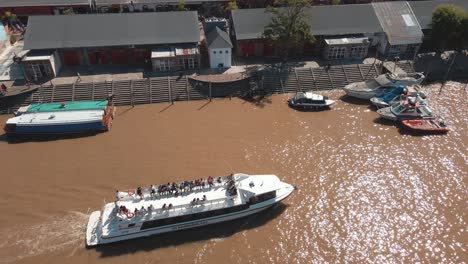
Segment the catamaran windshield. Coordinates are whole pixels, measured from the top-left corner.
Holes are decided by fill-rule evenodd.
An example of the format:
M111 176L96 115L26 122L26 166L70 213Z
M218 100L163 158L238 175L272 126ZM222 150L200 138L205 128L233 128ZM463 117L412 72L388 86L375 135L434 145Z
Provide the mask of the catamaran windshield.
M395 104L397 105L392 106L392 112L396 113L400 113L404 111L405 109L405 107L400 104Z
M370 80L365 82L365 86L371 89L374 89L380 86L381 86L377 81L373 80Z
M300 93L296 94L297 95L293 98L296 100L300 99L305 97L303 93Z
M381 86L392 82L392 81L388 79L386 75L381 75L376 78L375 79L376 82Z

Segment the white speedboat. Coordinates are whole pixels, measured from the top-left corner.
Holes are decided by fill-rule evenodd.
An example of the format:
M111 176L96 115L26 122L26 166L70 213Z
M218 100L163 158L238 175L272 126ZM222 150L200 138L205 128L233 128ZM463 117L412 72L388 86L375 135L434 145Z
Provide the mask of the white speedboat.
M184 182L179 185L175 184L161 185L159 187L139 188L123 192L116 192L116 202L104 204L102 210L91 213L86 230L86 246L92 246L163 233L207 225L236 219L256 213L266 209L286 198L293 192L295 186L282 182L276 175L250 175L238 173L230 176L211 179L192 182Z
M393 74L387 73L379 76L372 80L360 82L353 83L349 84L343 88L347 95L361 99L369 99L373 97L378 97L383 95L391 91L399 86L418 85L424 80L425 76L421 73Z
M317 94L315 94L311 92L298 92L294 97L288 100L288 105L292 107L314 109L328 107L335 103L335 101L333 100L328 99L328 97Z
M396 103L392 106L379 109L377 112L382 118L394 121L409 120L420 119L435 118L430 108L425 104L419 103L417 97L407 97L406 99Z

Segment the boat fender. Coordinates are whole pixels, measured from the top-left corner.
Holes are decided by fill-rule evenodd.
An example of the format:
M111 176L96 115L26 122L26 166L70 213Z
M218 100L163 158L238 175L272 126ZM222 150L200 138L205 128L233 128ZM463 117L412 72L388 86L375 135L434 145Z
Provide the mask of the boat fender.
M129 212L128 214L127 212L127 218L133 218L134 217L134 213Z

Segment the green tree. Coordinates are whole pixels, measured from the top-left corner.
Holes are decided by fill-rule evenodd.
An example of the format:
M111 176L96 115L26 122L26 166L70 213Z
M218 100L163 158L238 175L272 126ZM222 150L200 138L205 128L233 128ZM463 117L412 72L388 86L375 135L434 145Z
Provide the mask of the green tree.
M288 56L291 49L295 47L299 47L306 43L312 43L316 40L311 33L310 22L310 16L306 13L306 9L311 6L308 0L278 0L277 3L282 7L278 8L269 6L266 11L269 12L273 15L268 25L264 27L263 37L271 43L275 44L280 48L282 61L284 63L288 60Z
M439 50L452 49L460 49L467 46L467 38L468 13L461 8L450 4L443 4L436 7L432 14L431 30L431 41Z
M333 5L337 5L341 4L341 0L331 0L331 4Z
M184 11L186 10L185 5L186 5L185 0L179 0L177 5L176 8L177 11Z
M9 23L16 20L16 15L8 11L7 11L1 16L1 20L3 24L8 24L9 26Z
M232 1L228 2L228 3L225 9L227 13L228 12L230 12L228 11L238 9L237 2L235 1Z

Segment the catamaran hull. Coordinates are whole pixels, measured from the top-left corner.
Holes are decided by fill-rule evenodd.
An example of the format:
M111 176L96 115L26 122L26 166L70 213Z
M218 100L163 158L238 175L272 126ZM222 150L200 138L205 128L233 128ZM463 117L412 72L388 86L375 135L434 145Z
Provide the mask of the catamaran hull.
M55 134L76 133L90 131L102 131L107 128L103 127L102 120L96 120L96 121L77 123L48 124L44 125L16 125L15 129L11 131L6 131L7 134L14 135L39 134Z
M412 120L419 119L425 118L423 117L419 115L414 115L404 114L396 115L391 111L391 107L387 107L377 110L377 112L380 116L382 118L393 121ZM427 116L426 118L431 118L431 116Z
M344 89L344 90L348 96L354 97L360 99L369 99L376 96L376 95L375 91L359 91L348 89Z
M86 246L90 247L102 244L114 243L120 241L149 236L170 232L182 230L214 224L233 220L248 216L263 211L286 198L293 192L294 188L291 186L290 190L275 199L256 204L251 206L247 209L239 212L192 221L171 225L144 230L136 230L135 232L127 231L122 232L121 234L110 237L101 236L101 231L99 227L101 211L96 211L91 214L88 222L86 234ZM125 232L129 232L126 235Z
M307 104L295 104L294 102L290 101L288 101L288 105L293 108L304 109L319 109L328 108L336 102L332 100L326 100L324 104L311 104L313 103Z
M386 108L382 108L378 110L377 111L377 112L380 116L382 118L393 121L397 121L398 120L397 116L392 113L391 108L392 107L384 107Z
M377 97L374 97L370 99L371 103L378 108L381 108L387 107L391 106L387 103L381 100Z

